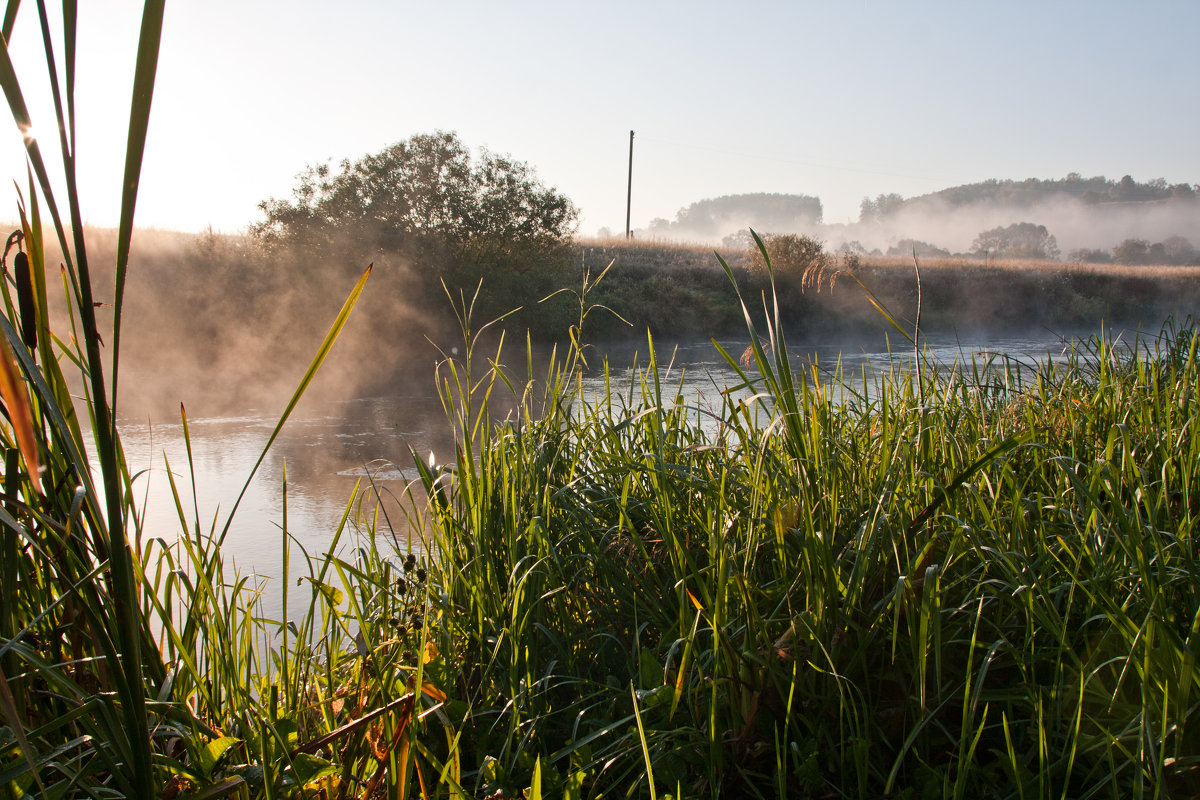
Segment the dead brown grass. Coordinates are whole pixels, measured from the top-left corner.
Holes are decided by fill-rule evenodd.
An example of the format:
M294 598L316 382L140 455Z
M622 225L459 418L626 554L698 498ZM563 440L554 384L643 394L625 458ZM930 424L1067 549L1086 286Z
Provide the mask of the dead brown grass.
M1053 272L1084 275L1093 274L1113 277L1166 278L1176 278L1200 276L1200 267L1171 265L1128 265L1025 259L990 259L986 261L960 257L927 258L922 256L919 261L921 269L966 271L973 270L992 270L1022 272ZM884 269L890 268L912 270L914 261L911 256L860 256L862 266Z

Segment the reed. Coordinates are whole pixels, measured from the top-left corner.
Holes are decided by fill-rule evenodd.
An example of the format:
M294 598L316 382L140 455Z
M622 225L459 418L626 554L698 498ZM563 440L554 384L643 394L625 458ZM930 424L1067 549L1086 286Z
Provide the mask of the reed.
M0 285L5 313L0 323L0 391L4 398L0 440L4 463L0 531L0 792L7 797L310 797L322 791L369 793L408 785L410 730L423 684L403 664L421 663L419 636L399 629L423 606L421 583L397 578L415 567L365 540L342 558L333 554L367 502L352 503L328 553L311 556L290 542L286 513L280 523L284 575L307 579L308 611L298 619L265 619L260 586L222 559L221 546L238 503L221 519L201 520L192 486L172 480L180 526L174 530L145 530L135 498L139 476L128 473L116 425L122 311L137 191L165 4L145 3L135 72L121 215L111 287L97 284L75 183L75 101L76 4L63 2L57 36L43 2L36 5L57 124L62 183L52 182L43 143L35 139L21 86L6 47L0 52L0 85L26 142L30 179L17 200L22 229L9 238L13 270ZM283 412L272 442L324 361L366 283L369 267L358 280ZM50 303L46 229L63 263L61 302ZM102 325L96 311L98 296L113 297L112 326ZM11 2L3 19L3 39L10 42L19 4ZM64 205L53 194L58 184L67 189Z
M1066 360L1035 366L999 359L911 372L900 363L879 381L794 370L775 308L769 305L765 331L752 330L752 366L741 373L748 400L730 390L721 409L690 408L681 402L651 342L632 382L606 374L608 391L592 398L580 391L581 351L573 346L541 376L507 371L498 352L483 375L466 376L471 356L446 361L462 433L456 461L422 473L431 502L428 541L438 657L445 660L447 751L475 796L516 796L533 783L562 796L986 797L1189 796L1198 786L1194 647L1200 624L1200 581L1191 544L1200 441L1194 428L1199 336L1190 323L1124 344L1101 338L1076 344ZM498 421L487 411L502 391L519 411Z

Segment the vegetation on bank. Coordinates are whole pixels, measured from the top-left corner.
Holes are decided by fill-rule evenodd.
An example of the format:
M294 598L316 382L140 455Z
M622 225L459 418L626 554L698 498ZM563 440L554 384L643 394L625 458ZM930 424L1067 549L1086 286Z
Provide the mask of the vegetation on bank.
M217 416L246 406L267 407L288 394L325 332L312 320L332 318L326 298L348 294L364 264L374 260L372 283L340 338L336 354L311 389L319 393L354 391L365 397L385 392L431 369L439 355L432 343L453 339L457 325L437 274L393 252L360 253L361 260L263 252L253 238L209 233L196 235L140 230L124 299L122 367L139 394L127 397L126 411L171 416L182 398L198 413ZM579 285L584 269L594 275L611 266L592 298L621 316L599 315L589 323L592 342L641 340L648 330L659 342L744 336L744 322L735 295L710 246L577 237L564 251L564 263L532 285L495 281L489 272L476 307L479 319L493 318L520 306L522 311L492 328L522 338L528 330L537 342L560 341L578 314L565 294L540 302L560 287ZM1094 265L1025 260L935 258L919 255L924 302L922 324L932 333L1049 329L1065 335L1100 327L1155 328L1170 315L1181 319L1200 306L1200 271L1189 267ZM830 287L803 287L804 262L793 263L775 253L776 281L784 324L796 342L843 337L878 337L885 325L850 281ZM819 248L821 263L849 265L905 320L915 317L917 288L911 252L893 257L835 254ZM117 239L114 231L87 230L104 315L109 310ZM748 298L770 290L765 274L749 247L716 250L729 264ZM449 285L453 296L474 294L477 278ZM53 246L46 260L57 264Z
M992 259L986 262L963 258L919 256L923 326L931 332L1016 331L1047 328L1066 332L1096 329L1102 322L1115 327L1156 327L1169 316L1184 318L1200 306L1200 270L1191 267L1096 265L1024 259ZM632 326L602 320L596 325L598 339L648 330L659 339L723 336L740 329L743 323L739 306L709 247L619 240L580 240L576 245L584 265L595 273L612 262L612 267L595 300L619 312ZM853 269L901 318L911 321L916 315L918 284L912 252L892 257L830 253L812 238L788 234L763 237L774 261L782 322L794 339L877 333L886 326L852 282L818 288L804 285L803 276L812 265ZM730 264L746 296L760 296L771 289L757 251L721 248L716 252Z
M847 375L850 390L794 370L775 319L746 357L745 382L756 394L713 409L687 407L657 367L652 346L631 387L614 377L606 394L581 397L573 381L580 354L572 352L540 382L498 373L471 375L467 361L446 360L447 400L463 438L457 461L424 475L431 502L430 561L437 655L432 667L448 697L429 771L448 765L473 796L515 797L535 784L563 796L790 797L1188 797L1200 790L1195 649L1200 631L1200 577L1193 542L1200 445L1194 426L1200 333L1188 325L1137 342L1079 342L1064 361L1035 366L999 359L943 371L901 364L876 387ZM504 387L526 387L521 414L500 424L489 422L486 397Z

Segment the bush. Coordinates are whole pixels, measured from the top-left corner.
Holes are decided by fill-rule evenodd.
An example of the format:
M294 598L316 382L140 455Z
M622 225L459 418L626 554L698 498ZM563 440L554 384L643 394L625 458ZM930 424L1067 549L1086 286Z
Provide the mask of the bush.
M761 237L775 274L781 276L800 276L811 268L826 266L830 263L830 257L824 250L823 243L811 236L792 234L766 234ZM750 253L750 267L753 272L765 272L767 266L758 247L754 244Z

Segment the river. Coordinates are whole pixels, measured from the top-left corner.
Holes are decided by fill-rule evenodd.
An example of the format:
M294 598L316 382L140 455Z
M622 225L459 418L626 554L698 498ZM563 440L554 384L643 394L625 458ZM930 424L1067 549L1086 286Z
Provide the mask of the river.
M417 478L410 451L439 462L452 457L453 438L430 374L423 392L420 377L409 383L416 391L298 406L251 481L230 525L224 552L243 574L280 575L286 479L287 530L311 555L326 552L356 487L367 500L360 508L374 509L373 497L382 498L381 508L404 546L422 549L405 522L403 496L407 482ZM190 526L198 518L203 529L221 530L275 426L281 409L249 409L235 416L189 420L192 469L181 424L122 420L120 431L143 511L143 538L152 536L174 541L181 526L167 475L168 464L180 491ZM657 347L663 384L690 407L712 407L718 391L740 381L710 341ZM930 360L942 364L969 362L971 358L999 353L1039 363L1063 353L1063 339L1048 332L1041 335L968 339L931 339L924 343ZM912 356L909 344L901 339L904 349L891 356L884 341L840 347L821 343L789 343L789 349L800 358L830 373L840 357L845 378L861 383L864 367L869 375ZM632 364L647 362L636 347L619 347L606 352L614 387L628 387ZM602 357L592 354L584 395L603 390ZM722 343L736 357L747 346L748 340Z

